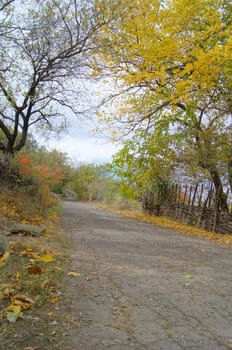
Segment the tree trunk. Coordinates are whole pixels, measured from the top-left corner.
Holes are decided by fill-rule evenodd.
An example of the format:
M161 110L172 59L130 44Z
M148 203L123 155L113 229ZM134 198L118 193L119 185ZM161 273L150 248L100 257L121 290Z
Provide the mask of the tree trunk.
M218 202L219 211L220 210L228 212L227 196L226 195L223 190L223 187L220 176L217 169L210 169L209 171L213 182L215 187L216 193L216 198Z
M228 175L230 187L231 193L232 191L232 158L228 163L227 167L228 169Z
M0 152L0 189L4 187L9 187L9 185L11 182L11 163L12 155L8 153L4 152Z

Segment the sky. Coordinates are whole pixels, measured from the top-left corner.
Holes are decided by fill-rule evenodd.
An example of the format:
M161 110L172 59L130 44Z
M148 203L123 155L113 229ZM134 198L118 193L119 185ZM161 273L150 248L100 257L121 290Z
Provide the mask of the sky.
M69 109L65 109L65 107L59 106L59 110L66 118L67 129L58 135L54 135L54 133L48 138L41 139L37 140L51 150L56 149L67 154L75 164L82 163L90 163L101 164L113 161L112 160L112 156L120 149L120 145L117 146L110 141L109 132L107 137L107 131L104 132L106 135L94 133L94 129L103 127L99 123L96 114L97 106L101 105L102 100L115 93L115 83L109 78L107 79L99 79L94 80L82 79L70 81L70 88L74 84L73 89L79 91L78 99L75 101L80 108L80 111L88 111L79 118L71 114ZM116 111L116 107L111 105L106 107Z
M106 135L94 133L94 129L98 129L102 127L99 123L96 114L97 106L101 105L101 100L115 93L113 81L102 80L90 81L84 79L80 80L73 80L74 88L81 92L79 95L79 99L75 101L80 107L80 110L87 110L80 118L71 114L69 109L59 106L59 110L66 119L65 125L67 125L67 129L59 134L57 135L53 133L47 138L48 134L43 138L43 134L39 133L36 138L38 142L50 150L55 149L68 154L74 164L85 163L103 164L112 161L112 157L120 148L119 144L118 147L110 141L109 132L107 137L107 130L104 132ZM58 118L58 125L60 120ZM113 108L111 104L110 108Z
M74 163L90 163L101 164L112 161L112 155L116 153L120 148L111 142L110 142L109 138L94 134L93 131L94 125L90 121L86 122L82 121L76 121L71 124L65 132L60 135L51 137L47 140L42 141L43 144L50 149L57 149L57 150L68 154L71 159Z

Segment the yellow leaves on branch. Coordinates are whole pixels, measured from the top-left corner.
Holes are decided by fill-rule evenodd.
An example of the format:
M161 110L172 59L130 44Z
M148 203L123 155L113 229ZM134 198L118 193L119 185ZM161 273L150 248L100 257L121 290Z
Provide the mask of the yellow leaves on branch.
M108 39L111 43L103 54L103 58L114 75L118 77L125 87L140 87L152 91L153 100L161 100L173 103L184 100L190 103L191 98L196 98L196 90L204 95L219 85L223 75L231 78L232 26L231 21L225 19L230 15L223 0L199 0L195 1L189 0L183 0L167 1L164 7L159 1L153 0L128 1L124 0L122 6L125 10L120 21L115 21L114 32L109 31L109 27L102 34L104 40ZM129 100L130 94L127 89L128 104L126 103L128 114L132 108ZM148 98L142 105L149 104ZM135 96L139 98L139 93ZM121 116L125 115L124 111Z

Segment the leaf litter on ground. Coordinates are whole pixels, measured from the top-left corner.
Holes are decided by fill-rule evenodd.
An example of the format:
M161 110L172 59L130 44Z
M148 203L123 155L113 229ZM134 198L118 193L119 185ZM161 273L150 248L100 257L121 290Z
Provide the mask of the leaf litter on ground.
M9 266L4 266L2 256L1 258L0 272L4 276L0 278L0 318L5 319L11 323L15 323L18 319L22 319L25 311L44 304L49 303L54 304L58 302L60 298L58 291L59 286L57 285L56 276L62 274L63 270L59 264L59 258L57 261L55 254L51 251L42 247L42 249L40 243L35 246L28 243L11 241L7 259L9 256ZM6 259L4 256L4 263Z
M232 246L232 234L221 234L208 231L202 229L197 227L188 225L183 223L172 220L166 217L161 217L142 213L138 211L120 210L110 207L103 205L95 205L98 207L115 213L124 216L140 220L149 223L162 227L175 230L179 233L184 234L190 236L195 236L218 243L227 245Z

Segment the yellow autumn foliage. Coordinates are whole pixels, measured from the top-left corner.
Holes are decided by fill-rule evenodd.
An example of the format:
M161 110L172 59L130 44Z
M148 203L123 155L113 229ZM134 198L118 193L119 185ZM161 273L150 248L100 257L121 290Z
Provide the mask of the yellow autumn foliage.
M112 74L121 85L121 93L125 91L125 98L120 117L128 121L129 115L136 121L135 113L141 113L145 116L151 110L155 111L158 106L176 105L183 103L194 106L202 101L216 89L222 86L224 80L227 89L231 89L232 73L231 61L232 51L232 34L231 5L227 4L222 0L212 0L208 1L202 0L172 0L165 2L154 0L131 0L133 1L123 0L121 6L124 10L119 10L114 23L104 27L102 34L102 41L109 44L100 57L107 65ZM109 111L105 111L105 119L107 120ZM118 109L115 114L115 119L118 120ZM151 92L146 95L145 90ZM135 97L133 103L131 97Z

